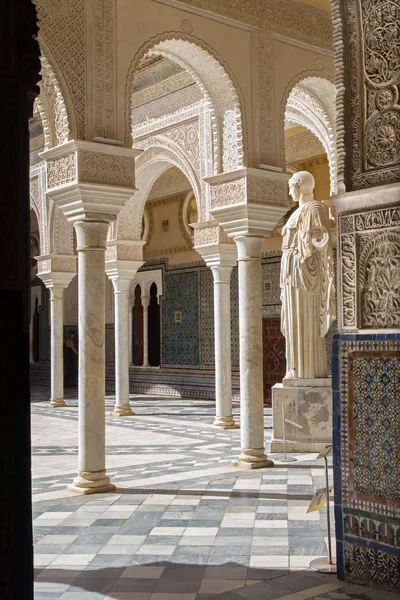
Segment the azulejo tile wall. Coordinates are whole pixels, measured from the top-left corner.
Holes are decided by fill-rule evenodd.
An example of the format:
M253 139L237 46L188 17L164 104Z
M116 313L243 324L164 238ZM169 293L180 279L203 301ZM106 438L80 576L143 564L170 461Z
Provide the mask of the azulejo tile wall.
M162 360L164 365L199 365L199 274L198 270L183 269L172 272L165 272L164 289L162 305ZM180 312L180 321L176 316Z
M400 393L400 334L342 335L338 334L334 337L332 365L334 397L333 426L335 501L338 572L339 576L357 582L370 583L391 588L400 588Z
M213 292L213 276L210 269L200 271L200 343L201 347L200 358L201 365L210 365L214 366L215 362L214 328L214 315Z

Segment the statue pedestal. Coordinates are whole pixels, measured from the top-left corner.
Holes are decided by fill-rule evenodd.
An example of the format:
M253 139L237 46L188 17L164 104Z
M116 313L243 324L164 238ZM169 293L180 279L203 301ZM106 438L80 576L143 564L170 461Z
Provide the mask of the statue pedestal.
M272 389L273 434L270 446L270 453L283 453L284 449L283 438L283 406L284 411L286 434L286 452L320 452L328 444L332 443L332 384L330 378L321 379L284 379L282 383L274 385Z

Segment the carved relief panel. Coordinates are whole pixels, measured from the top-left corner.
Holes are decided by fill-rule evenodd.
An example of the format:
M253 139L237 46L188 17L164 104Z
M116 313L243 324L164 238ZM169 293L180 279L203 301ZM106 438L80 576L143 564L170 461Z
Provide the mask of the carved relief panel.
M398 51L398 42L400 35L400 4L393 0L348 0L343 6L345 25L344 56L349 55L349 72L350 82L346 89L344 104L349 106L350 128L350 142L346 149L347 169L347 191L390 182L397 181L400 177L400 107L399 102L400 80L400 55ZM338 114L343 114L339 109Z
M339 319L340 327L345 330L400 328L400 206L388 206L373 210L344 212L339 214L339 246L340 250L339 261L339 283L340 297Z

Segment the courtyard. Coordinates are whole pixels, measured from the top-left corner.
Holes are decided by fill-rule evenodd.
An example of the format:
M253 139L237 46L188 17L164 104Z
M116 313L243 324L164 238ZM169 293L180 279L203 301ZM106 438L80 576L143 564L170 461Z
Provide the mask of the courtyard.
M32 389L32 465L35 555L35 600L206 600L210 599L299 600L394 600L398 595L340 581L333 575L312 572L307 568L312 558L327 555L326 511L305 513L315 490L324 485L323 460L316 460L316 454L296 455L296 461L283 463L275 455L275 468L254 471L240 470L231 466L240 446L240 430L221 431L211 427L215 413L214 404L208 401L131 395L131 406L136 415L128 418L109 417L115 402L114 396L106 396L106 446L108 475L117 488L116 494L76 495L65 489L77 472L77 393L73 390L66 395L67 408L54 409L48 406L48 389L38 387ZM271 435L271 408L265 408L265 430L266 448ZM233 417L239 422L239 408L236 404Z

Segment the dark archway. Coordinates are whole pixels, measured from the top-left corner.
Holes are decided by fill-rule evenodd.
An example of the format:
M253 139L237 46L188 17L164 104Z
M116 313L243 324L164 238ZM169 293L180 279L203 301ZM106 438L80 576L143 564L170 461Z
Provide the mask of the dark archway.
M154 282L150 287L150 301L148 309L148 357L150 366L160 366L160 308L157 295L157 287Z
M133 364L136 366L142 366L143 362L143 308L141 300L141 288L138 284L135 289L135 299L133 308L132 321L133 332L132 333L133 346L132 350L133 356Z

